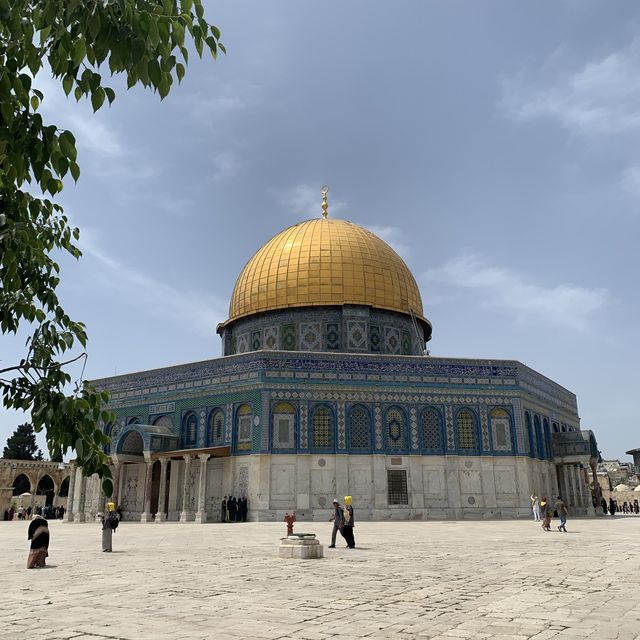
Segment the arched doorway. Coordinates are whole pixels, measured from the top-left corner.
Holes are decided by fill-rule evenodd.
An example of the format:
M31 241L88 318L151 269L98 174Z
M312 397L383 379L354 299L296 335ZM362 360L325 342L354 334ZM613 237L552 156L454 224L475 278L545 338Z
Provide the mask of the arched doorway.
M31 483L27 475L20 473L14 480L13 485L13 489L12 496L19 496L25 493L31 493Z
M37 486L36 493L38 495L46 495L45 504L47 506L52 506L53 504L55 493L55 485L53 479L47 474L40 478Z
M59 494L58 494L60 498L68 497L70 478L68 475L63 481L60 488Z
M161 465L160 461L155 461L152 468L152 475L150 509L151 514L156 514L158 511L159 492L160 486Z

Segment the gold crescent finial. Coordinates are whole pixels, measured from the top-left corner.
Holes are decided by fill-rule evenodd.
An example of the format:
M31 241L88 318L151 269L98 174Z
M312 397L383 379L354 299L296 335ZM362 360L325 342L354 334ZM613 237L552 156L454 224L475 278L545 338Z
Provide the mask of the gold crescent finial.
M321 188L322 198L322 216L325 220L328 216L328 208L327 193L329 192L329 188L326 184Z

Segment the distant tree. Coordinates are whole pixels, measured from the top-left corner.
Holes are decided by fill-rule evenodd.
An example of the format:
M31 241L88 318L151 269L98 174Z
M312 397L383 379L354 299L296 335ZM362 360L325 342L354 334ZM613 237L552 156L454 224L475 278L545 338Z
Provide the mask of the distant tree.
M56 290L60 280L59 255L67 254L79 259L79 230L70 226L61 206L53 201L70 175L75 182L80 177L75 138L71 132L45 122L38 108L46 96L38 88L38 74L49 71L68 95L72 94L76 100L89 99L94 112L115 99L115 91L104 83L103 75L124 75L128 87L139 85L153 89L163 100L175 82L183 79L191 43L200 57L205 49L215 57L223 49L218 28L205 21L202 0L0 0L0 333L17 333L22 326L31 332L23 357L0 368L0 395L5 408L29 411L35 432L45 431L48 448L55 460L72 448L85 475L99 474L106 495L112 495L111 474L103 448L110 442L98 426L112 417L105 405L110 397L89 387L81 378L69 394L72 379L67 365L86 358L87 337L84 324L70 318L60 304Z
M3 452L3 458L7 459L28 460L42 460L43 456L37 445L35 433L32 424L25 423L18 426L14 433L9 438Z

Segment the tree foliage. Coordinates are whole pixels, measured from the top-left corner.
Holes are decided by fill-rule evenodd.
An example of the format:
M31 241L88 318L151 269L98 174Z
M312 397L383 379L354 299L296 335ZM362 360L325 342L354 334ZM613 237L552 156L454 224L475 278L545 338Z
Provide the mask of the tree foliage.
M4 449L2 457L6 459L27 460L42 460L43 456L37 445L35 433L32 424L25 423L18 426L14 433L10 436Z
M53 201L70 176L76 182L80 175L74 134L44 121L38 109L45 96L35 86L45 64L69 96L90 100L94 112L115 100L116 93L102 78L105 74L126 76L127 86L141 85L153 89L163 100L175 82L183 80L191 43L200 57L206 48L214 57L224 50L218 29L206 21L201 0L0 0L0 326L2 333L15 333L26 324L30 331L24 358L0 370L0 386L4 407L31 411L31 421L37 433L44 428L51 457L58 458L69 449L75 449L77 460L86 475L98 473L109 496L112 489L110 474L102 448L109 440L97 426L111 418L106 408L108 393L96 391L80 379L71 395L64 392L72 380L67 365L87 356L74 350L86 348L87 337L83 323L71 319L62 308L55 290L60 281L60 269L52 254L59 251L80 258L78 246L79 230L70 226L60 205Z

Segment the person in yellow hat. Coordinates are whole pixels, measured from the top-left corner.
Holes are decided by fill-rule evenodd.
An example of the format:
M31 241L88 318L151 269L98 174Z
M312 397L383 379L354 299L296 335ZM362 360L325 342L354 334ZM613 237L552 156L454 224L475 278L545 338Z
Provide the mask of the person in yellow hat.
M348 548L355 548L355 541L353 532L354 524L354 512L352 504L352 496L345 496L344 501L345 505L344 512L344 524L342 534L346 541Z
M119 521L119 517L116 508L116 504L112 501L108 501L106 506L107 508L107 513L102 518L102 552L112 552L112 534L117 528Z

